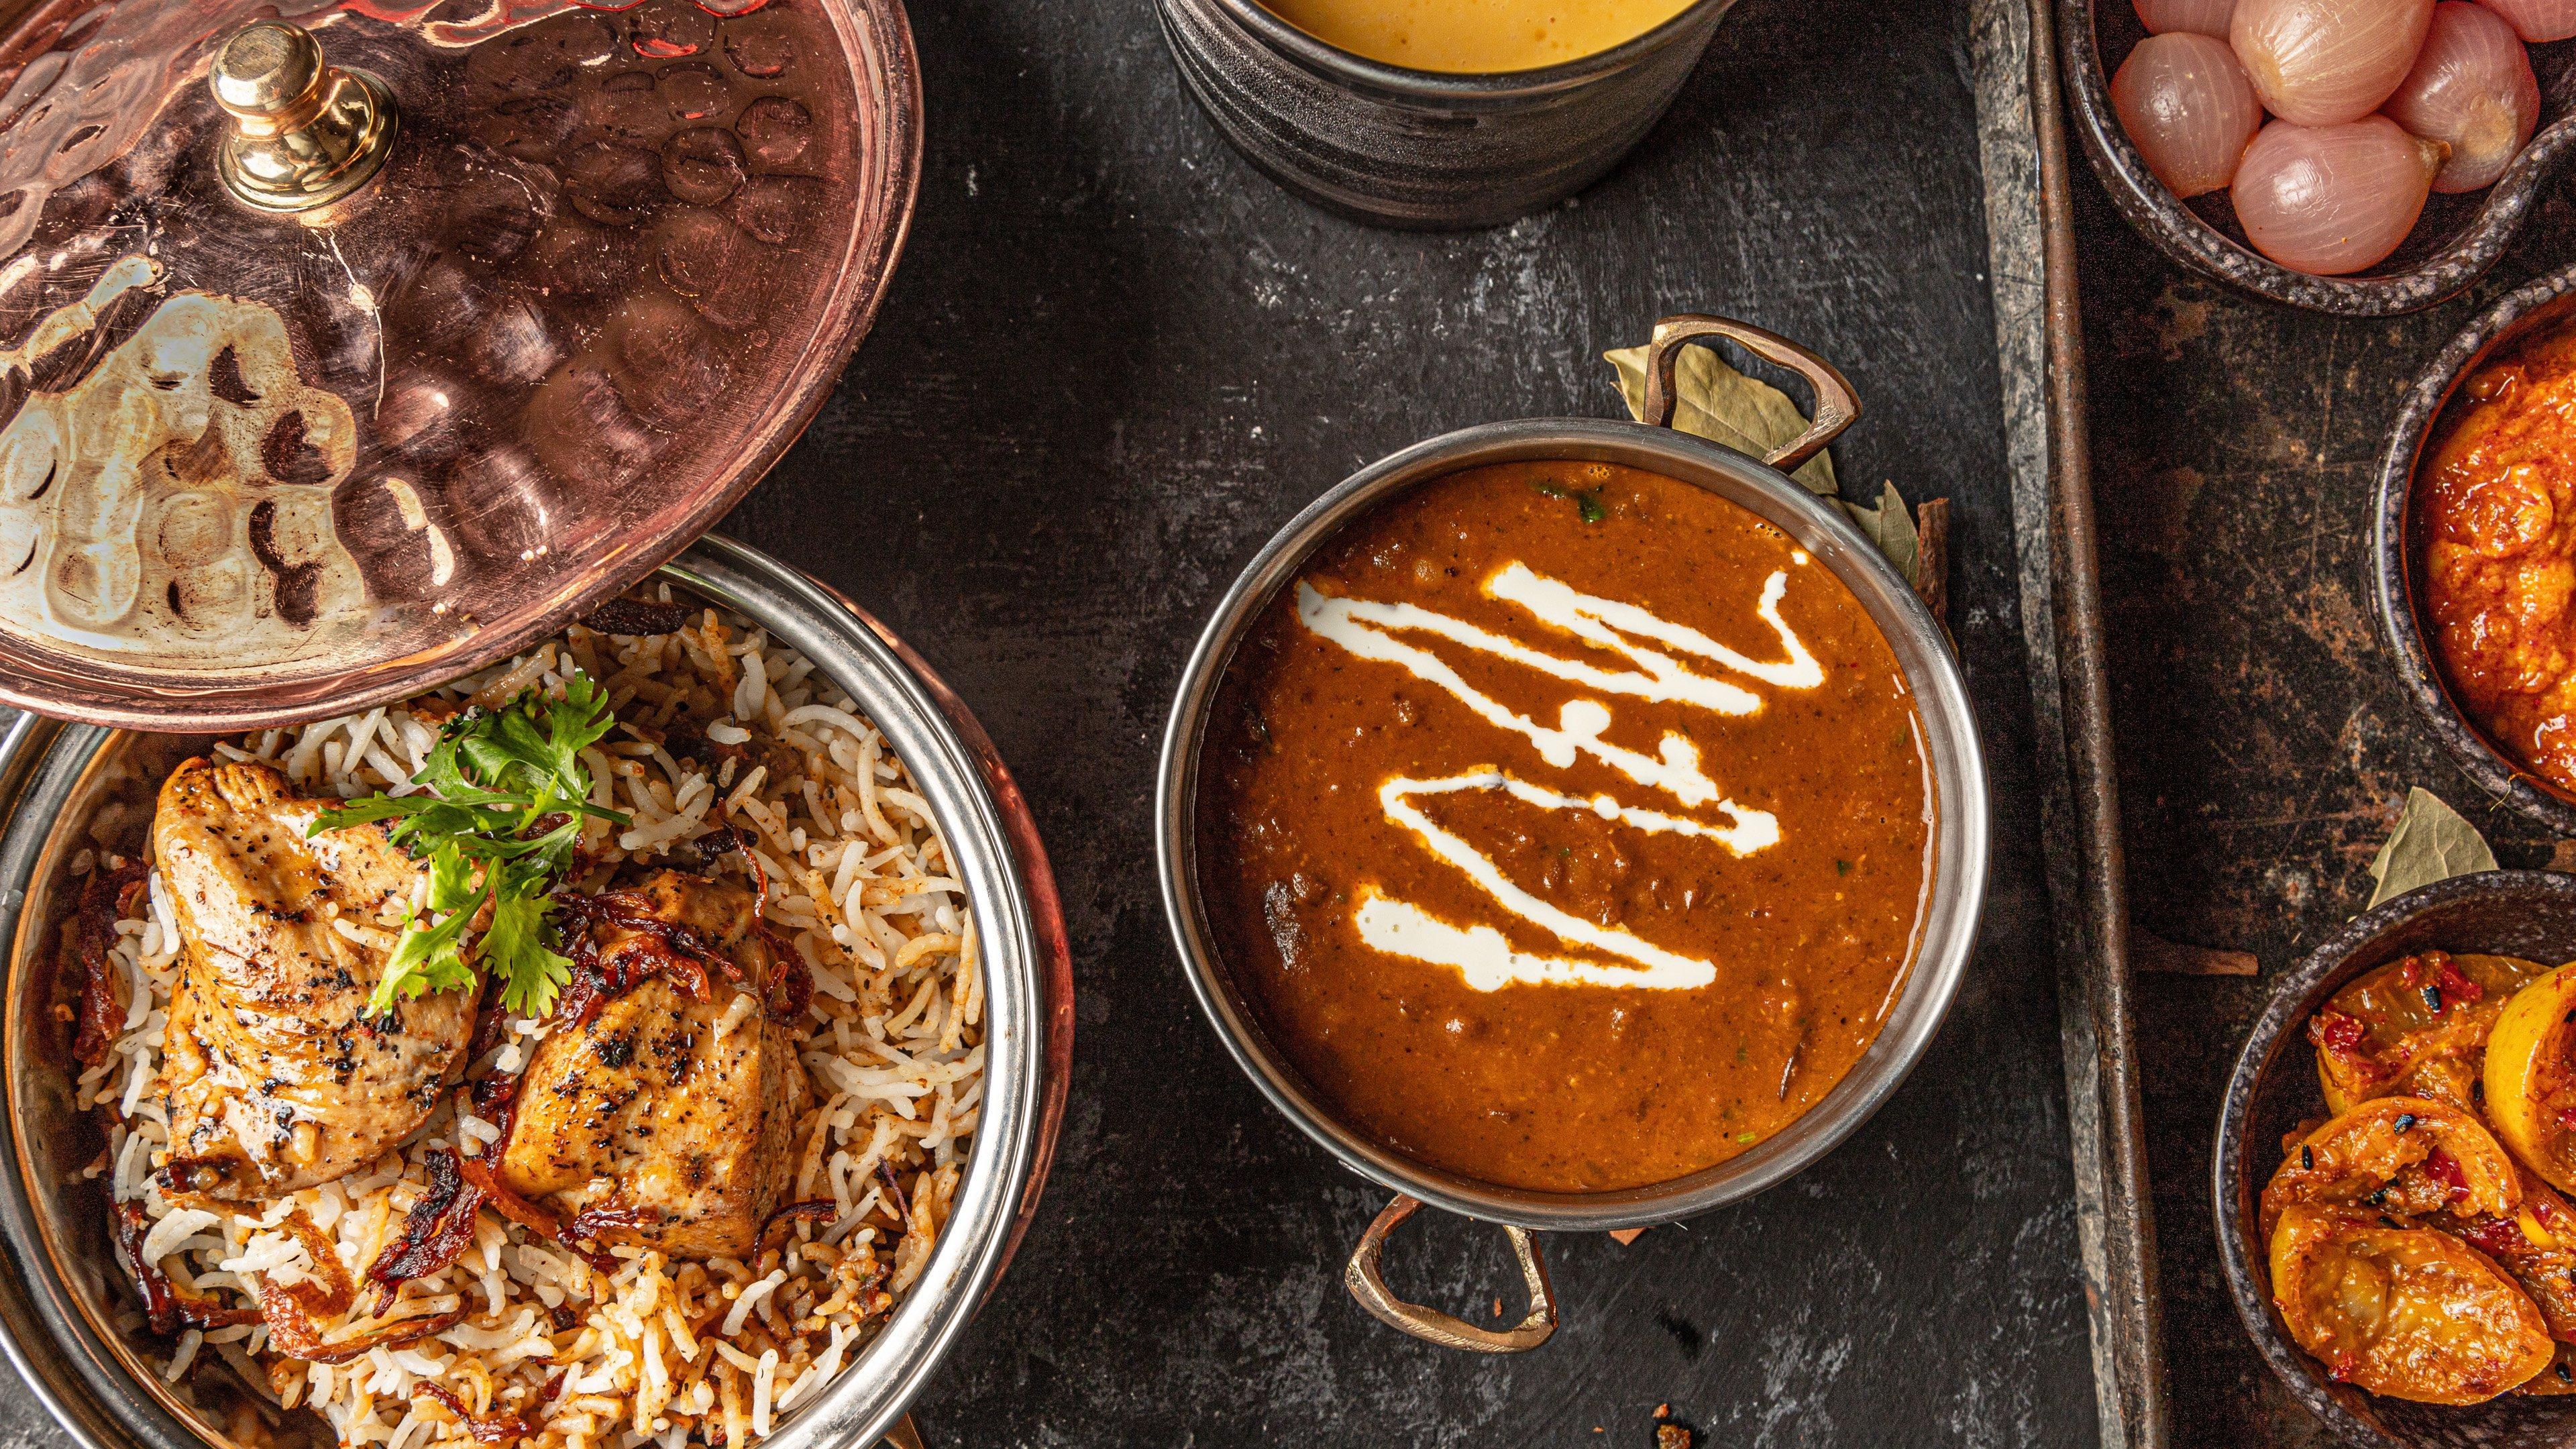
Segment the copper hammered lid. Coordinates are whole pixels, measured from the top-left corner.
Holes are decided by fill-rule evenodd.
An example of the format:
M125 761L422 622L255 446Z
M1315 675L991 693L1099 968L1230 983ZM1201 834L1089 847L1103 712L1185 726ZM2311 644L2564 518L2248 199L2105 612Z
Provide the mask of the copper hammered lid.
M0 0L0 700L59 716L163 730L230 731L356 708L413 693L533 643L589 602L637 582L718 519L785 450L829 390L876 308L908 223L919 160L918 78L901 0L644 0L611 10L548 0Z

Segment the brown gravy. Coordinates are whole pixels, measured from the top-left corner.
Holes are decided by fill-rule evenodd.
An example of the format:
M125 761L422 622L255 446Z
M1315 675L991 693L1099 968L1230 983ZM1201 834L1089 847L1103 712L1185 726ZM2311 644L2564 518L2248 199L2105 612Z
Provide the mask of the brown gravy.
M1666 1181L1729 1159L1799 1117L1846 1073L1876 1035L1914 954L1930 877L1933 803L1910 694L1887 641L1833 572L1748 511L1684 482L1613 464L1541 462L1473 468L1417 488L1347 526L1267 609L1228 665L1201 754L1197 838L1202 893L1228 966L1272 1039L1344 1123L1428 1164L1503 1186L1596 1192Z

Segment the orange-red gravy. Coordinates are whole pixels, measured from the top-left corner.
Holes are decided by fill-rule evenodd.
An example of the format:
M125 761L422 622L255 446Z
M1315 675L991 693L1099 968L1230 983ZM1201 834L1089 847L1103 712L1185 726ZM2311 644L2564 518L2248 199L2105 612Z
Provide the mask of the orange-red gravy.
M1786 574L1780 615L1822 668L1816 688L1782 688L1668 649L1694 672L1752 690L1759 712L1734 716L1576 683L1419 629L1388 632L1455 670L1460 682L1525 719L1555 725L1569 700L1608 707L1602 741L1652 757L1669 731L1688 741L1727 800L1777 817L1778 842L1739 857L1721 843L1481 788L1405 798L1537 903L1716 969L1713 982L1684 989L1523 981L1478 991L1459 967L1373 947L1360 937L1361 903L1397 899L1459 930L1497 929L1516 952L1630 968L1635 963L1517 914L1388 811L1379 789L1391 779L1457 778L1484 765L1557 794L1723 825L1731 818L1712 804L1689 805L1586 752L1550 766L1534 744L1400 663L1364 657L1302 622L1293 583L1265 612L1229 663L1202 750L1197 837L1202 890L1226 961L1271 1037L1344 1122L1421 1161L1501 1186L1591 1192L1665 1181L1726 1160L1796 1119L1844 1075L1876 1035L1911 959L1929 878L1932 805L1912 701L1887 641L1832 572L1746 510L1679 481L1612 464L1517 463L1467 470L1414 490L1356 521L1319 551L1299 577L1322 597L1420 606L1536 650L1612 672L1635 672L1632 660L1486 592L1506 564L1697 631L1757 662L1784 659L1784 644L1755 611L1771 575Z
M2481 367L2464 389L2468 405L2447 427L2416 485L2427 600L2441 664L2467 711L2510 755L2566 790L2576 791L2576 543L2576 327L2562 324Z

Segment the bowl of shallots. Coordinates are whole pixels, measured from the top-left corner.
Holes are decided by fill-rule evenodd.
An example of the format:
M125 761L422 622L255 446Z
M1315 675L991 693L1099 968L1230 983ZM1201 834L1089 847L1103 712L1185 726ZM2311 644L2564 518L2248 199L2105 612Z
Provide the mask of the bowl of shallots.
M2282 304L2349 316L2387 315L2425 308L2461 292L2494 264L2536 203L2544 183L2576 144L2576 0L2057 0L2064 71L2083 143L2117 208L2165 254L2194 271Z

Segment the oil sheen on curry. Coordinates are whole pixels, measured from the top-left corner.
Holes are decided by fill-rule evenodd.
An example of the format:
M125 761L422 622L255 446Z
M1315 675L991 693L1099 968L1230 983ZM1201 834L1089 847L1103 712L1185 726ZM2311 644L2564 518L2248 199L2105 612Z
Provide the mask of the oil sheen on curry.
M1414 489L1345 528L1272 603L1231 660L1201 754L1198 837L1203 893L1228 964L1271 1037L1344 1123L1430 1165L1510 1188L1594 1192L1666 1181L1731 1158L1793 1121L1842 1078L1875 1037L1911 962L1924 912L1934 806L1911 696L1887 641L1834 573L1748 511L1686 483L1612 464L1537 462L1472 468Z

